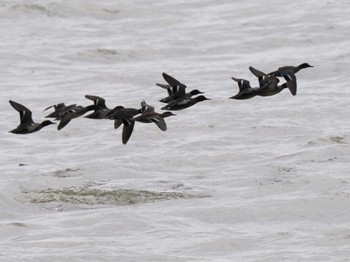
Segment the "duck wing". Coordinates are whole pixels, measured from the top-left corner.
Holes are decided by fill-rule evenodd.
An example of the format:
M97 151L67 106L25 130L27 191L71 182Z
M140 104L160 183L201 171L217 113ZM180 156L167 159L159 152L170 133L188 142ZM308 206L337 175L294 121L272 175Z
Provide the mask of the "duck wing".
M166 82L172 87L178 86L182 86L186 87L186 86L176 79L169 75L163 72L162 75Z
M231 78L238 83L239 89L241 91L248 89L250 89L251 88L250 83L248 80L236 78L234 77Z
M250 65L249 69L253 75L255 75L258 79L259 85L260 87L264 86L264 85L266 82L266 77L267 75L263 72L251 66Z
M272 76L267 75L263 81L264 81L263 85L259 87L261 88L259 89L265 89L276 90L277 88L277 86L280 81L277 77L270 75Z
M85 95L86 98L93 101L96 108L97 109L105 109L106 107L105 103L105 99L101 97L92 95Z
M53 107L54 107L54 112L53 112L48 115L44 117L48 118L56 118L56 120L60 120L64 114L70 110L71 110L77 107L77 105L76 104L72 104L67 106L63 103L61 103L54 105L50 106L43 110L45 111Z
M156 85L167 90L169 96L172 96L173 94L173 92L171 86L167 84L164 84L156 83Z
M162 131L166 131L167 130L167 126L165 121L162 117L158 115L155 115L149 118L149 119L159 127Z
M177 85L179 86L173 87L173 94L174 92L173 99L175 100L180 99L186 96L186 92L185 89L186 87L182 85Z
M156 85L160 87L165 89L169 89L171 86L167 84L156 83Z
M281 74L286 81L287 83L287 85L292 95L295 96L297 92L297 82L296 77L293 71L291 70L283 70L279 72L281 73Z
M67 109L57 118L55 119L60 119L60 122L57 128L60 130L64 128L73 118L76 118L86 113L89 107L75 106L74 107Z
M186 85L185 85L176 79L169 75L163 72L163 74L162 72L163 77L168 84L172 87L172 91L174 96L174 100L175 100L182 97L186 95L185 89L186 87Z
M119 128L122 124L123 122L119 119L115 119L114 122L114 127L115 129Z
M9 102L14 109L19 112L20 116L20 124L34 124L34 122L32 119L32 113L29 109L22 105L14 101L10 100L9 101Z
M53 107L54 107L54 110L57 111L64 110L66 107L64 103L57 103L59 104L52 105L44 109L43 111L45 111Z
M72 118L70 114L65 114L61 119L59 124L57 128L59 130L63 129L71 120Z
M129 123L131 124L124 124L122 134L122 143L125 144L127 143L132 134L134 127L135 122L133 121L131 122Z

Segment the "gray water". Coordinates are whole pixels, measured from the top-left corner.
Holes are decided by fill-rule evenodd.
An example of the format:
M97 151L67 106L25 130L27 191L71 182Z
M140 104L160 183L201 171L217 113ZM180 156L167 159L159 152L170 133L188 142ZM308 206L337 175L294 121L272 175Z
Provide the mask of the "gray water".
M349 67L350 63L350 1L304 1L212 1L208 0L178 1L141 0L137 1L57 1L0 1L1 46L0 157L0 261L6 261L295 261L350 261L349 119L350 111ZM19 124L18 114L7 102L11 99L32 109L34 121L40 122L48 112L42 112L47 106L61 102L89 105L86 94L103 96L108 106L138 107L143 99L160 111L162 104L157 101L167 94L154 83L164 83L161 72L166 72L186 84L189 89L199 88L210 99L185 110L176 112L177 116L166 119L168 130L162 133L155 125L138 123L127 145L121 143L121 129L114 130L112 122L107 120L75 119L61 131L51 125L35 133L21 136L7 133ZM252 66L268 73L283 65L296 65L307 62L314 66L298 72L298 94L293 97L287 89L274 97L258 97L243 101L227 99L238 92L237 84L231 80L232 76L249 79L255 87L258 83L247 67Z

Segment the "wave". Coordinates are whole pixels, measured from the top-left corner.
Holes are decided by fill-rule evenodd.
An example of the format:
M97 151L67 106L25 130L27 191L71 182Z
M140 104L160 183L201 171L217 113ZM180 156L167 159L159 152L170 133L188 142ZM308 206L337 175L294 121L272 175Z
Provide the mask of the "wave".
M36 3L18 4L7 6L7 15L44 15L50 17L80 17L85 16L99 18L112 18L119 14L120 10L113 7L105 6L100 5L92 3L87 3L57 3L37 4Z

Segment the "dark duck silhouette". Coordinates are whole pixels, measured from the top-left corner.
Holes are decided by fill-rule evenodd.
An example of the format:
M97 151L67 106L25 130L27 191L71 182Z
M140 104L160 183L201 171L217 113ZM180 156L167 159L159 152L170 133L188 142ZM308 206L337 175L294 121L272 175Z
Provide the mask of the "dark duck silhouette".
M278 77L282 77L286 80L288 87L292 94L292 95L296 95L297 91L297 83L295 74L301 70L302 69L310 67L314 67L307 63L303 63L297 66L287 66L279 67L277 70L270 73L267 75L270 75Z
M32 118L32 113L29 109L22 105L18 103L11 100L9 102L14 109L19 112L20 116L20 125L16 128L8 132L18 134L25 134L32 133L38 131L44 127L56 123L49 121L51 120L46 120L40 123L35 123Z
M257 88L256 95L259 96L272 96L277 94L281 92L283 89L288 88L288 84L286 83L281 84L283 85L278 85L278 82L274 81L273 81L271 82L270 82L264 86L258 89Z
M83 115L89 111L91 111L95 109L95 105L91 105L89 106L75 106L68 109L63 112L59 118L55 118L58 120L60 120L60 122L57 129L60 130L64 128L72 119L77 118Z
M160 109L165 110L180 110L185 109L194 105L199 102L207 100L211 100L207 98L206 97L202 95L192 98L186 98L177 99L173 101Z
M307 68L312 67L314 67L307 63L303 63L297 66L287 66L279 67L277 70L270 73L269 74L269 75L274 74L276 76L283 76L283 75L279 73L282 71L291 71L295 74L301 70Z
M249 81L245 79L243 79L232 77L231 79L237 82L238 83L239 91L237 94L231 97L229 97L229 99L233 99L242 100L249 99L257 95L257 90L260 88L252 88Z
M257 77L258 77L259 84L259 88L255 91L257 96L271 96L279 93L284 89L288 87L288 83L283 83L282 85L278 85L279 81L280 82L278 78L272 75L268 75L258 70L251 66L250 65L249 70Z
M191 92L187 93L186 94L185 88L186 90L186 85L185 85L166 73L162 73L163 77L167 83L171 86L172 92L172 96L169 103L165 106L160 109L165 110L181 110L189 107L199 102L207 100L211 100L202 95L197 97L192 98L193 95L203 93L198 90L192 90Z
M142 101L141 104L141 115L134 117L133 120L136 121L146 123L154 123L163 131L167 131L167 126L164 118L167 117L176 115L171 112L167 111L162 113L156 113L154 107L153 107L149 105L144 101Z
M169 103L178 98L178 94L176 95L175 96L173 90L171 86L167 84L164 84L156 83L156 85L161 87L167 90L168 94L168 96L164 98L159 100L159 102L165 103ZM186 97L187 96L191 97L198 94L202 94L204 93L198 90L199 89L196 89L192 90L188 93L186 93Z
M48 118L53 118L60 119L60 118L66 110L68 110L76 106L76 104L68 105L67 107L64 103L61 103L57 104L50 106L43 110L45 111L53 107L54 108L54 112L53 112L48 115L44 117Z
M112 110L108 108L107 107L105 103L105 99L101 97L92 95L85 95L86 98L93 101L94 103L95 109L94 107L94 112L88 115L84 116L85 118L96 119L105 119L107 114Z
M122 139L122 143L125 144L127 143L131 136L134 128L135 122L133 118L135 116L141 113L142 109L129 108L125 108L122 106L117 106L109 112L106 116L107 119L113 119L114 121L114 128L116 129L123 124Z

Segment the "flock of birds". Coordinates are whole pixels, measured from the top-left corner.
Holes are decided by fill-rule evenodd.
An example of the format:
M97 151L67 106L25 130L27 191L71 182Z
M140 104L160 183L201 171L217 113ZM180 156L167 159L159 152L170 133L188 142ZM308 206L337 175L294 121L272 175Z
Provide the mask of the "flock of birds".
M98 96L86 95L86 98L93 101L93 105L86 106L82 106L74 104L66 106L64 103L61 103L47 107L44 111L53 108L53 112L46 116L46 118L53 118L59 121L58 130L62 129L73 119L84 115L88 112L93 111L84 118L99 119L109 119L114 120L114 128L116 129L123 124L122 139L122 143L126 144L131 136L134 128L135 122L150 123L154 123L163 131L167 131L167 126L164 118L175 115L170 111L182 110L192 106L201 101L210 100L204 96L202 92L196 89L186 93L186 85L166 73L161 73L167 84L155 84L167 90L168 96L159 101L167 104L161 110L169 110L162 113L156 112L153 106L148 105L145 101L141 101L141 108L137 109L133 108L126 108L122 106L117 106L112 109L106 107L105 99ZM277 70L267 74L252 67L249 67L250 72L258 78L259 87L251 87L249 80L232 77L232 79L238 83L239 92L229 99L249 99L255 96L271 96L280 93L283 89L288 88L293 96L297 93L297 82L295 74L303 68L313 67L306 62L297 66L286 66L278 68ZM19 111L20 117L20 123L18 127L8 132L16 134L26 134L38 131L44 127L57 123L47 120L40 123L35 123L32 118L32 112L24 106L11 100L9 102L15 110ZM283 78L285 82L279 86L279 78Z

